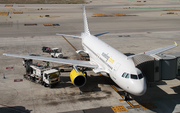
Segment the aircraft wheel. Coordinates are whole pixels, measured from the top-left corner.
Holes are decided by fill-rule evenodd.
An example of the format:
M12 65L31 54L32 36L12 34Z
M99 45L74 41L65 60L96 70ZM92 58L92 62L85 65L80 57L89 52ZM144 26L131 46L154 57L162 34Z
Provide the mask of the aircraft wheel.
M60 72L64 72L64 69L60 69Z
M52 88L52 84L49 84L49 87Z
M62 58L63 56L61 53L58 57L58 58Z
M23 77L26 79L27 79L26 75L25 73Z
M44 85L44 83L45 82L41 81L41 85Z
M130 100L130 96L129 93L125 92L125 96L124 94L125 98L126 102L128 100Z
M44 85L45 88L47 86L45 82Z
M31 75L30 77L30 81L33 82Z

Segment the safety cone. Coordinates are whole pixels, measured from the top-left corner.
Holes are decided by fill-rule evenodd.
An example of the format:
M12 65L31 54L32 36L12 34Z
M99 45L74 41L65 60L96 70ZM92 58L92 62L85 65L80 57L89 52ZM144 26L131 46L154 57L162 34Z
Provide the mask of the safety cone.
M3 79L5 79L5 75L3 73Z

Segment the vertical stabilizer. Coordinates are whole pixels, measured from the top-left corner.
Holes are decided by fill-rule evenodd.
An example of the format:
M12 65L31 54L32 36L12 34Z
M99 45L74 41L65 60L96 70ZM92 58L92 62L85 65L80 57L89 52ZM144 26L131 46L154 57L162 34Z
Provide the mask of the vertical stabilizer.
M89 30L88 25L86 14L85 5L83 5L83 13L84 25L84 33L88 35L90 35L90 34Z

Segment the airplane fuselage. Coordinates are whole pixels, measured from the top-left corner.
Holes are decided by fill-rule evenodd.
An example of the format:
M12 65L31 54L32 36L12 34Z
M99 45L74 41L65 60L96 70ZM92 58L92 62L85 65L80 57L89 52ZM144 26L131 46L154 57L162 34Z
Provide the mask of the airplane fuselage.
M128 59L127 56L126 56L117 50L107 44L98 38L92 35L90 35L82 34L82 43L84 50L88 53L90 57L90 61L97 63L99 67L96 70L95 68L96 72L97 73L99 69L99 73L104 72L109 74L111 79L120 87L131 94L139 96L144 94L146 91L146 81L144 77L143 76L141 77L142 74L140 70L136 68L132 59ZM140 77L138 76L139 74L140 76ZM123 76L124 74L124 78Z

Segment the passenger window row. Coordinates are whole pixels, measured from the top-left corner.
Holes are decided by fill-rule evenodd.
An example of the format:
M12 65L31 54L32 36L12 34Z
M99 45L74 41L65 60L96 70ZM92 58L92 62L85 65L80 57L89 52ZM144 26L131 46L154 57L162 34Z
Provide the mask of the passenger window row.
M143 75L141 74L137 75L139 76L132 74L130 74L125 72L125 73L122 74L122 77L127 78L136 79L140 78L138 79L142 79L143 77Z

